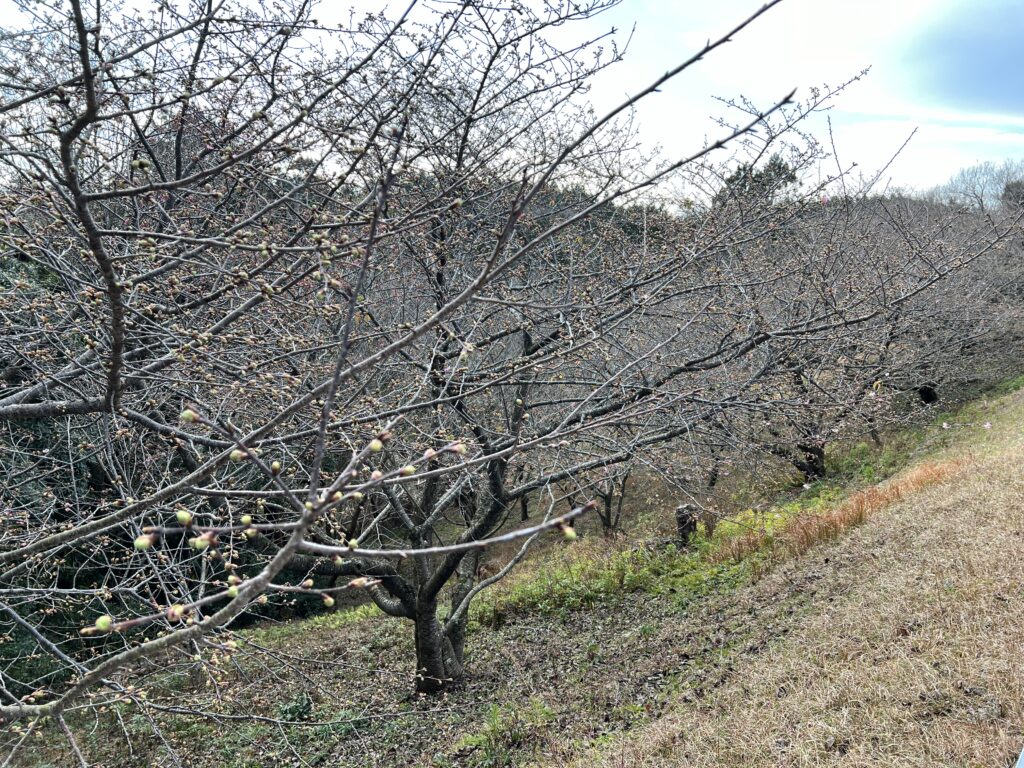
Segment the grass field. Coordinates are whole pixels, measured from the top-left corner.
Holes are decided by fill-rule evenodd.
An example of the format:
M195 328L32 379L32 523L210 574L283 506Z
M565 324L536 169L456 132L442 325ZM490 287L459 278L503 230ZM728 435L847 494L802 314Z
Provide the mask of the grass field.
M792 630L738 659L713 688L678 696L667 713L638 730L588 753L579 766L921 766L1012 766L1024 745L1024 557L1024 410L1021 395L1014 395L977 414L992 420L938 460L961 462L959 471L878 511L860 528L771 575L755 588L770 595L782 581L816 576L803 617Z

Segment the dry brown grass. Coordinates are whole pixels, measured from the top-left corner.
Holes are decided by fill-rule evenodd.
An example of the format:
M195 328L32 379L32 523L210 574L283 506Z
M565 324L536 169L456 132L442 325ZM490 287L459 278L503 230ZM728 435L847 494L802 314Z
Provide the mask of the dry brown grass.
M885 483L854 492L844 502L826 512L804 512L787 521L782 528L773 531L753 530L726 540L715 554L713 559L739 561L756 552L768 549L775 558L786 556L802 556L817 544L834 540L851 527L862 525L871 515L928 487L952 478L966 468L970 462L967 458L958 458L925 462Z
M1012 765L1024 744L1024 558L1020 557L1024 541L1024 440L1016 417L1011 427L1000 432L1001 450L988 450L975 460L954 459L923 464L885 486L860 493L826 516L798 521L779 535L801 557L775 569L756 588L770 596L769 582L806 577L807 612L789 633L736 660L719 685L685 692L664 717L587 755L576 765L590 768L676 766L723 767L968 768ZM831 538L831 545L809 548Z

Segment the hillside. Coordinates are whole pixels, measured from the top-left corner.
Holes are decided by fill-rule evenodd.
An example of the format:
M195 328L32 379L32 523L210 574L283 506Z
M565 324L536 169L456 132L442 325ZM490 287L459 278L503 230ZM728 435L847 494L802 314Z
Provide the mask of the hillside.
M1004 766L1013 765L1024 744L1024 694L1020 633L1024 612L1024 563L1019 555L1024 537L1024 439L1020 430L1022 397L1018 394L994 404L992 426L948 452L971 460L962 472L885 510L833 545L818 547L807 557L778 570L753 589L755 604L796 587L805 596L800 619L787 621L783 631L764 630L772 639L763 646L750 644L713 686L695 686L675 698L669 712L635 733L602 748L588 765L617 766Z
M1024 163L983 152L918 153L934 111L922 110L922 136L910 141L899 119L838 126L868 70L839 72L827 60L872 62L840 54L861 27L911 45L938 19L917 9L903 25L812 22L799 3L701 4L574 0L359 3L355 12L318 0L44 4L14 0L0 25L0 747L0 768L510 767L615 764L1000 764L1020 748L1011 626L1018 606L1016 472L1024 379ZM814 65L769 75L782 27L824 44ZM922 57L906 55L908 69L878 67L880 78L908 84ZM645 24L673 36L667 47L639 42ZM928 171L927 185L899 179L911 163ZM961 158L987 159L939 186ZM673 134L663 142L647 133L660 122ZM668 5L692 20L666 24Z
M81 748L96 766L220 765L237 768L274 765L447 766L563 765L738 766L793 765L977 766L1008 765L1024 743L1024 701L1017 636L1024 610L1024 567L1018 554L1024 534L1024 482L1019 475L1024 449L1024 393L980 401L913 434L917 444L907 468L879 486L829 493L777 507L775 527L768 536L721 532L689 553L588 537L545 549L512 580L492 590L474 613L468 651L470 682L442 698L410 697L409 624L360 608L234 633L247 654L210 656L149 671L160 734L124 704L108 708ZM33 765L74 765L62 745L39 745Z

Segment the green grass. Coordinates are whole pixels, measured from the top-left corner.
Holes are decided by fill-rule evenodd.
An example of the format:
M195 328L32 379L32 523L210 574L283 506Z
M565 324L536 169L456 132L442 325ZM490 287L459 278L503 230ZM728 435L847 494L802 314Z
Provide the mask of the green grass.
M982 394L989 397L997 397L1011 394L1021 389L1024 389L1024 374L1007 379L996 384Z
M492 704L488 710L481 728L477 731L461 738L454 746L458 762L451 762L448 757L441 757L434 761L436 766L466 766L470 768L499 768L512 765L523 757L523 750L540 743L548 726L555 718L555 713L540 698L532 697L525 705L507 704L503 706Z
M879 482L891 476L908 464L916 447L920 445L923 434L922 427L910 427L889 434L881 446L868 441L862 441L836 446L826 454L826 465L828 472L825 482L831 486L855 484L871 484Z
M271 645L277 647L296 641L300 641L310 633L335 630L363 620L379 618L385 615L372 602L350 608L333 611L298 621L267 622L255 627L237 631L238 638L262 645Z
M738 586L746 582L752 573L752 562L730 563L713 561L719 542L727 538L729 532L716 530L714 541L709 542L699 533L692 538L690 549L679 549L673 545L660 549L637 548L612 550L584 550L563 561L541 566L527 578L516 579L505 588L482 594L471 609L471 628L500 626L508 617L524 614L565 616L574 611L610 601L630 593L641 592L653 595L667 595L680 607L710 592Z
M653 595L667 595L680 608L709 593L735 588L748 582L759 571L770 547L772 532L783 527L794 516L826 510L841 502L851 489L889 477L908 464L913 444L921 438L916 429L912 434L900 434L879 448L866 442L843 447L832 456L834 476L816 483L765 510L746 509L720 522L709 540L702 525L684 549L671 545L660 549L635 546L635 542L594 548L579 547L575 553L538 565L525 576L517 577L478 597L471 610L471 628L500 626L511 615L566 615L574 611L604 603L630 593L642 592ZM751 554L739 562L723 561L721 555L731 539L754 530L768 533L764 551Z

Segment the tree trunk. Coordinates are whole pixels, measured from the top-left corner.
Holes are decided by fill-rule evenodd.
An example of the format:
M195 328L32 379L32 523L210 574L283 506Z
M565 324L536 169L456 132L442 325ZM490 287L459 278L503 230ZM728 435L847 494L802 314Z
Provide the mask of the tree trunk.
M458 572L458 579L452 590L449 614L449 620L475 586L481 565L481 552L477 550L467 554L459 564ZM448 640L451 646L454 658L461 664L464 657L465 644L468 621L468 610L463 612L461 616L448 630Z
M695 508L690 504L681 504L675 510L675 514L677 529L677 538L681 546L686 546L689 542L690 537L696 532L697 524L697 516Z
M883 443L877 427L872 420L870 429L869 434L875 446L879 448L883 447Z
M417 664L416 691L420 693L431 694L439 693L462 679L463 669L461 654L457 654L455 649L437 617L437 603L417 605L417 616L415 620L415 645Z
M825 461L825 450L823 446L808 444L798 444L797 448L800 458L794 462L794 466L803 473L807 482L812 482L825 476L826 472Z

